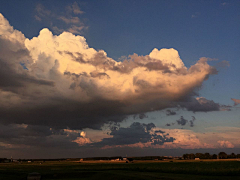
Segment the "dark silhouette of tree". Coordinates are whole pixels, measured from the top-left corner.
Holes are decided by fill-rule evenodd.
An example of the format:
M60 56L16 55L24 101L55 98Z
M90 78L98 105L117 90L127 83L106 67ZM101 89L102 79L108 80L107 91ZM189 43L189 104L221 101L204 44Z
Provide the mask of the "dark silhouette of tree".
M215 154L213 154L212 157L212 159L217 159L217 155Z
M196 153L195 156L197 158L204 159L204 154L200 153Z
M212 155L211 157L210 153L205 153L204 155L204 159L212 159Z
M183 154L183 159L188 159L188 154Z
M228 155L228 158L233 159L233 158L237 158L237 155L233 154L235 153L230 153L232 154Z
M225 152L221 152L218 154L219 158L220 159L227 159L227 154Z

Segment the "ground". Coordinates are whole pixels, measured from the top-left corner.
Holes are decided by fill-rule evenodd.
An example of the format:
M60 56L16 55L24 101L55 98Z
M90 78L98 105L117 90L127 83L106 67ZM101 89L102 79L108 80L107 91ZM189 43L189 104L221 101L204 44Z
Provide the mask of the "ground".
M161 179L170 180L174 179L181 180L201 180L209 179L213 180L240 179L240 161L234 160L236 161L169 161L165 162L161 161L135 161L132 163L106 161L70 162L48 162L16 163L4 163L0 164L0 180L26 180L28 173L37 172L42 175L42 180L67 180L90 179L102 179L106 180L111 179L117 180L138 179Z

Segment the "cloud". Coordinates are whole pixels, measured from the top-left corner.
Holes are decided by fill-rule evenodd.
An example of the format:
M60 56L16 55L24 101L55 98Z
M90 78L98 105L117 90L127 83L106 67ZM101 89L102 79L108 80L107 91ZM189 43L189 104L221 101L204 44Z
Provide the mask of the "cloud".
M189 121L183 118L185 117L181 116L182 117L178 120L176 120L178 124L179 125L183 126L187 124L186 123Z
M13 29L2 15L0 15L0 39L1 43L0 56L0 62L3 68L0 72L0 95L1 103L0 116L1 122L8 124L13 123L35 125L39 125L62 129L82 129L87 128L100 129L104 123L115 122L120 122L129 115L136 114L141 114L145 112L167 108L175 107L182 104L190 110L199 111L217 110L218 106L211 101L201 98L196 100L194 97L197 91L204 81L211 75L216 73L216 69L207 63L208 58L202 58L188 69L184 65L177 51L171 48L158 50L155 48L149 55L141 56L136 54L130 55L128 59L118 62L107 56L106 52L102 50L96 50L88 46L86 39L82 36L76 36L68 32L64 32L58 36L53 34L50 30L46 29L41 30L38 36L31 39L25 38L21 32ZM8 106L4 106L3 102L8 102ZM153 65L157 64L155 69ZM195 108L191 108L193 104Z
M189 124L190 127L194 127L194 121L196 120L195 116L192 116L192 120L189 120L185 119L182 115L179 120L176 120L177 124L182 126L186 126L184 125ZM168 123L164 126L170 126L176 124L174 123L170 123L172 124Z
M201 14L199 12L195 12L195 13L191 15L191 18L196 18L200 16Z
M42 18L50 18L48 17L53 16L51 11L47 9L41 4L40 3L38 4L37 5L35 9L37 13L37 15L35 15L36 20L41 21L42 21Z
M165 143L166 142L173 142L174 138L168 136L164 131L158 130L155 131L154 128L156 127L155 124L151 123L147 124L136 122L135 122L130 125L131 126L126 128L122 127L116 129L112 129L110 133L108 134L113 137L105 138L103 138L101 142L94 143L90 145L95 146L106 148L110 148L118 146L118 147L129 146L140 143L141 144L149 143L149 142L153 145L161 145Z
M63 16L61 16L58 18L68 24L72 24L70 23L76 24L80 23L80 21L78 17L72 17L68 18Z
M240 100L238 99L231 98L231 100L235 101L234 102L234 106L238 106L236 105L240 104Z
M172 115L176 115L176 112L173 111L168 109L167 111L166 109L166 115L168 116Z
M231 142L227 141L217 141L217 142L221 148L234 148L234 146Z
M229 3L224 2L220 4L223 6L225 6L229 4Z
M152 148L171 149L180 149L178 148L185 149L190 149L211 148L218 148L219 144L214 143L214 144L209 143L205 143L206 139L199 139L199 135L201 137L201 133L196 133L190 130L178 129L164 129L156 128L156 127L151 130L149 134L153 135L151 140L142 142L140 141L133 144L124 144L124 143L120 145L114 144L113 146L112 144L104 146L103 149L114 148L118 147L119 148L129 147L134 148Z
M146 114L142 113L138 114L137 114L132 117L135 119L141 119L148 118L148 116Z
M74 2L72 5L67 7L67 9L75 14L82 14L85 12L79 9L81 8L79 7L77 2Z
M88 138L81 136L83 135L78 132L69 130L58 130L50 128L46 126L19 124L12 124L6 125L0 124L0 140L3 144L7 145L9 145L4 147L9 149L16 148L20 148L18 149L24 148L29 149L27 148L39 147L56 148L54 147L69 148L77 148L78 146L78 142L79 138L86 139Z
M36 14L34 16L36 20L41 22L49 26L54 32L58 34L63 32L65 31L70 32L76 34L81 34L84 30L88 28L84 23L80 20L79 15L84 13L85 12L81 11L76 1L71 5L67 6L65 11L61 11L61 13L48 10L45 6L39 3L36 7L35 10ZM60 23L63 22L63 24Z
M212 111L219 111L221 106L217 103L215 103L215 102L211 100L207 100L206 98L202 97L197 97L196 99L192 99L191 102L185 104L185 103L182 104L183 108L184 106L188 109L187 110L195 112L201 111L205 112Z

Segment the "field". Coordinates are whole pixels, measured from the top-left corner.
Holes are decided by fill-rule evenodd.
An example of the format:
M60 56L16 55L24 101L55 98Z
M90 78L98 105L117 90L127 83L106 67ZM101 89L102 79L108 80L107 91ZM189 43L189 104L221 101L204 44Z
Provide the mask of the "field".
M201 180L209 179L213 180L240 179L240 161L170 161L165 162L161 161L134 161L134 163L115 162L107 161L91 161L87 162L45 162L40 164L40 162L28 163L0 163L0 180L26 180L28 173L37 172L42 175L42 180L67 180L90 179L102 179L106 180L111 179L117 180L138 179L162 179L169 180L174 179L183 180Z

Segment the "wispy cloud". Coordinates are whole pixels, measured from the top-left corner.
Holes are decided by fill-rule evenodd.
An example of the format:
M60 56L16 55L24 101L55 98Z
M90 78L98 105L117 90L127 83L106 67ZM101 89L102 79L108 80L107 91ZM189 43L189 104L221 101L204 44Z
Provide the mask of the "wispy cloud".
M229 4L230 3L224 2L220 4L223 6L225 6Z
M198 18L201 14L202 13L196 12L190 16L192 17L190 18Z
M44 6L41 4L37 4L36 8L35 9L36 14L34 16L36 20L41 22L47 25L56 33L62 33L63 31L67 31L76 34L81 34L85 28L86 30L87 28L87 26L80 20L79 15L83 14L84 12L81 10L80 9L76 1L73 4L66 7L65 10L60 13L57 13L49 10ZM60 20L62 23L63 21L65 25L61 25Z

